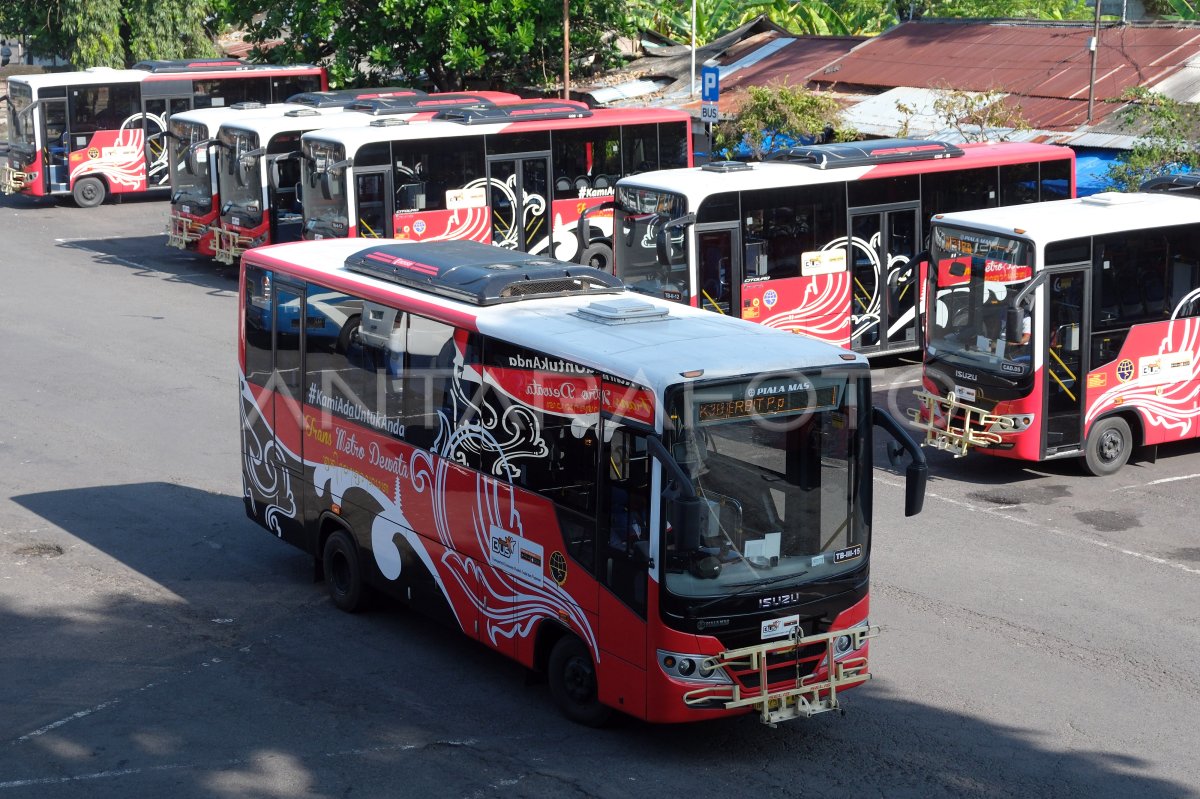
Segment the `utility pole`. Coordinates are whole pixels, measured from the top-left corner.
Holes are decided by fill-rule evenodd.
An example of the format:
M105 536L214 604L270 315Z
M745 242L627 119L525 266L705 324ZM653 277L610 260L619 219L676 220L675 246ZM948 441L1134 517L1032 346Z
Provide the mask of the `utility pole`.
M564 21L563 30L564 46L563 81L564 82L563 93L563 100L569 100L570 73L569 64L570 55L569 36L569 0L563 0L563 7Z
M1094 98L1098 53L1098 41L1101 17L1101 0L1094 0L1095 4L1094 30L1093 35L1089 41L1088 46L1091 53L1091 65L1090 69L1087 123L1091 123L1093 119Z

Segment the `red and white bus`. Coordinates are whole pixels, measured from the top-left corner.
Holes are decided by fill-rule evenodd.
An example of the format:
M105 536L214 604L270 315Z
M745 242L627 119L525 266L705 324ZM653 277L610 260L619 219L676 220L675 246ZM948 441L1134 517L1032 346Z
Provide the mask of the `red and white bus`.
M331 90L299 93L280 103L240 102L232 105L191 110L173 114L166 134L170 188L170 204L167 245L212 256L215 236L213 229L221 208L216 165L221 161L216 137L221 126L226 123L270 117L295 117L333 114L358 99L383 96L425 96L424 92L414 89L390 87L384 88Z
M555 701L574 720L597 725L612 708L654 722L684 722L753 711L769 723L838 708L840 692L868 680L869 590L874 426L898 438L913 457L906 475L905 513L920 512L926 471L923 453L895 419L873 404L866 358L823 343L627 292L609 272L467 241L412 243L342 239L274 245L248 251L242 258L240 345L243 479L246 514L276 535L312 555L337 607L355 612L373 592L383 592L433 614L477 641L547 675Z
M684 112L661 109L594 109L572 101L528 101L495 107L446 111L421 126L313 132L303 135L304 221L306 238L351 237L392 237L416 241L469 239L611 269L612 211L601 206L611 198L618 177L647 170L691 165L690 117Z
M963 455L972 447L987 454L1030 461L1080 457L1088 472L1101 476L1118 471L1138 445L1151 446L1200 436L1200 198L1156 191L1124 194L1103 193L1080 199L935 216L927 294L924 384L913 419L926 433L926 444Z
M932 213L1074 197L1074 154L1069 148L1020 143L950 145L938 142L893 139L792 148L763 163L717 162L693 169L646 173L620 180L616 197L616 274L636 290L817 338L870 354L904 352L919 347L918 302L919 268L911 257L923 248Z
M170 115L190 109L223 106L243 101L277 102L298 93L327 89L325 68L308 65L251 65L235 60L203 59L186 61L143 61L126 71L100 67L74 72L13 76L8 80L8 164L0 167L0 190L8 194L20 192L33 196L72 195L81 208L100 205L109 194L125 194L169 187L166 147L159 134L167 130Z
M307 131L362 127L381 128L427 121L440 111L470 107L481 108L522 101L518 95L503 92L485 91L468 93L394 94L363 97L346 103L342 108L333 107L292 110L266 117L228 119L221 124L213 148L230 157L218 160L217 176L219 204L210 228L215 260L233 265L246 249L268 244L299 240L302 232L301 193L296 190L300 182L301 136Z

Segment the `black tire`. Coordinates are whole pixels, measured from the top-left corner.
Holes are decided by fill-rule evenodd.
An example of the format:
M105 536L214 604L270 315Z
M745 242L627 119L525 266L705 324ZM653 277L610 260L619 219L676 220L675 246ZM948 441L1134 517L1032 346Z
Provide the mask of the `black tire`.
M75 203L82 208L92 208L101 205L106 198L107 190L102 180L93 176L86 176L77 180L72 192Z
M611 715L611 710L599 702L595 667L587 646L577 637L569 635L557 641L551 653L548 664L548 676L550 692L557 707L569 720L591 727L601 727Z
M612 248L605 242L593 242L581 252L579 260L581 265L591 266L611 274L614 269Z
M335 531L327 540L323 552L323 569L325 582L333 603L340 609L349 613L356 613L366 608L368 592L363 580L362 568L358 554L358 550L349 533L344 530Z
M1096 476L1106 476L1116 473L1128 460L1133 448L1133 437L1128 423L1121 417L1109 417L1096 423L1089 434L1085 449L1084 466L1087 472Z
M346 353L349 349L358 339L358 334L361 323L361 317L356 315L349 318L340 331L337 343L337 351L340 353Z

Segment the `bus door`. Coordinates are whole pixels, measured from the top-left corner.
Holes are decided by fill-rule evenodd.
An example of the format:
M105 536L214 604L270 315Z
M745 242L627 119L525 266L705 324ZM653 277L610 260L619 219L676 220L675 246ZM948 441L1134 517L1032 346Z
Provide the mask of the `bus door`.
M283 458L283 465L300 477L303 473L302 433L303 429L302 355L304 344L302 334L305 328L307 302L304 287L276 279L273 286L274 342L274 427L277 453L291 452Z
M697 225L695 235L697 247L697 280L696 295L698 308L741 317L741 288L744 277L741 253L741 231L738 225L715 224L711 225Z
M66 97L61 98L50 98L42 100L40 109L46 169L45 182L50 190L66 191L70 189L68 154L70 150L69 133L67 127L67 114Z
M178 96L144 97L142 125L146 139L147 183L148 188L169 185L170 177L167 161L168 142L166 137L161 135L169 126L170 115L189 110L192 105L192 99L190 94Z
M488 198L491 214L491 242L496 245L521 251L552 253L551 240L551 214L549 190L550 158L548 152L488 157Z
M357 236L367 238L390 238L393 234L393 216L389 201L392 196L391 168L386 167L375 169L355 169L355 199Z
M851 209L848 259L851 275L851 347L859 352L880 352L910 350L918 346L917 302L918 286L918 265L911 260L920 248L919 206L914 203L867 209Z
M1043 347L1043 381L1046 399L1044 457L1060 451L1078 450L1082 445L1086 376L1088 369L1087 348L1083 346L1088 332L1085 328L1083 313L1088 290L1089 268L1077 268L1054 273L1048 278L1045 289L1047 311Z
M608 477L602 482L598 550L598 575L602 588L598 605L599 629L598 641L600 649L639 669L646 668L646 636L647 596L651 549L650 530L651 493L654 462L650 457L645 433L620 425L601 449L602 469Z

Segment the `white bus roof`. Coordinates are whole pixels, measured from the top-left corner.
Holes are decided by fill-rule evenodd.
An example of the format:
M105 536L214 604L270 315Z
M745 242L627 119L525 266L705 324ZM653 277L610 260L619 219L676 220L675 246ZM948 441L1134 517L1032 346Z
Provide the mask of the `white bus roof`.
M326 280L375 302L425 305L436 304L455 319L469 318L481 333L587 366L642 384L658 392L684 380L680 372L703 370L700 380L753 374L868 363L865 356L826 343L743 320L631 292L531 299L480 306L436 296L344 268L345 260L364 250L393 245L420 248L422 244L383 239L365 241L356 239L329 239L266 246L245 253L244 262L272 270L291 265L299 276L311 280ZM632 298L667 312L661 319L611 324L576 315L588 305Z
M1019 235L1040 242L1064 240L1116 231L1144 229L1175 225L1200 223L1200 198L1163 192L1123 193L1108 192L1077 199L1045 202L934 215L934 223L982 229L1009 236Z
M240 122L244 120L281 117L290 111L313 110L309 106L291 103L275 103L273 104L235 104L230 106L212 107L179 112L171 115L171 121L202 125L211 131L228 122ZM340 109L322 109L324 110L342 110Z
M67 85L80 85L103 84L124 82L139 83L145 80L151 73L143 70L119 69L104 67L94 67L82 71L20 75L10 76L9 81L15 83L25 83L38 90L43 88Z
M962 156L932 160L894 161L889 163L831 168L820 168L807 164L778 161L748 162L727 162L724 168L719 164L649 171L625 177L618 181L618 187L643 188L680 194L689 200L688 210L694 211L699 202L710 195L726 192L775 189L803 185L815 185L879 177L969 169L987 165L1011 165L1071 156L1070 148L1019 141L960 145Z
M288 106L303 109L304 113L294 114L287 113L249 116L234 116L220 119L220 130L235 129L257 133L261 142L281 133L310 131L331 128L367 126L373 118L363 114L335 107L316 109L305 106Z

